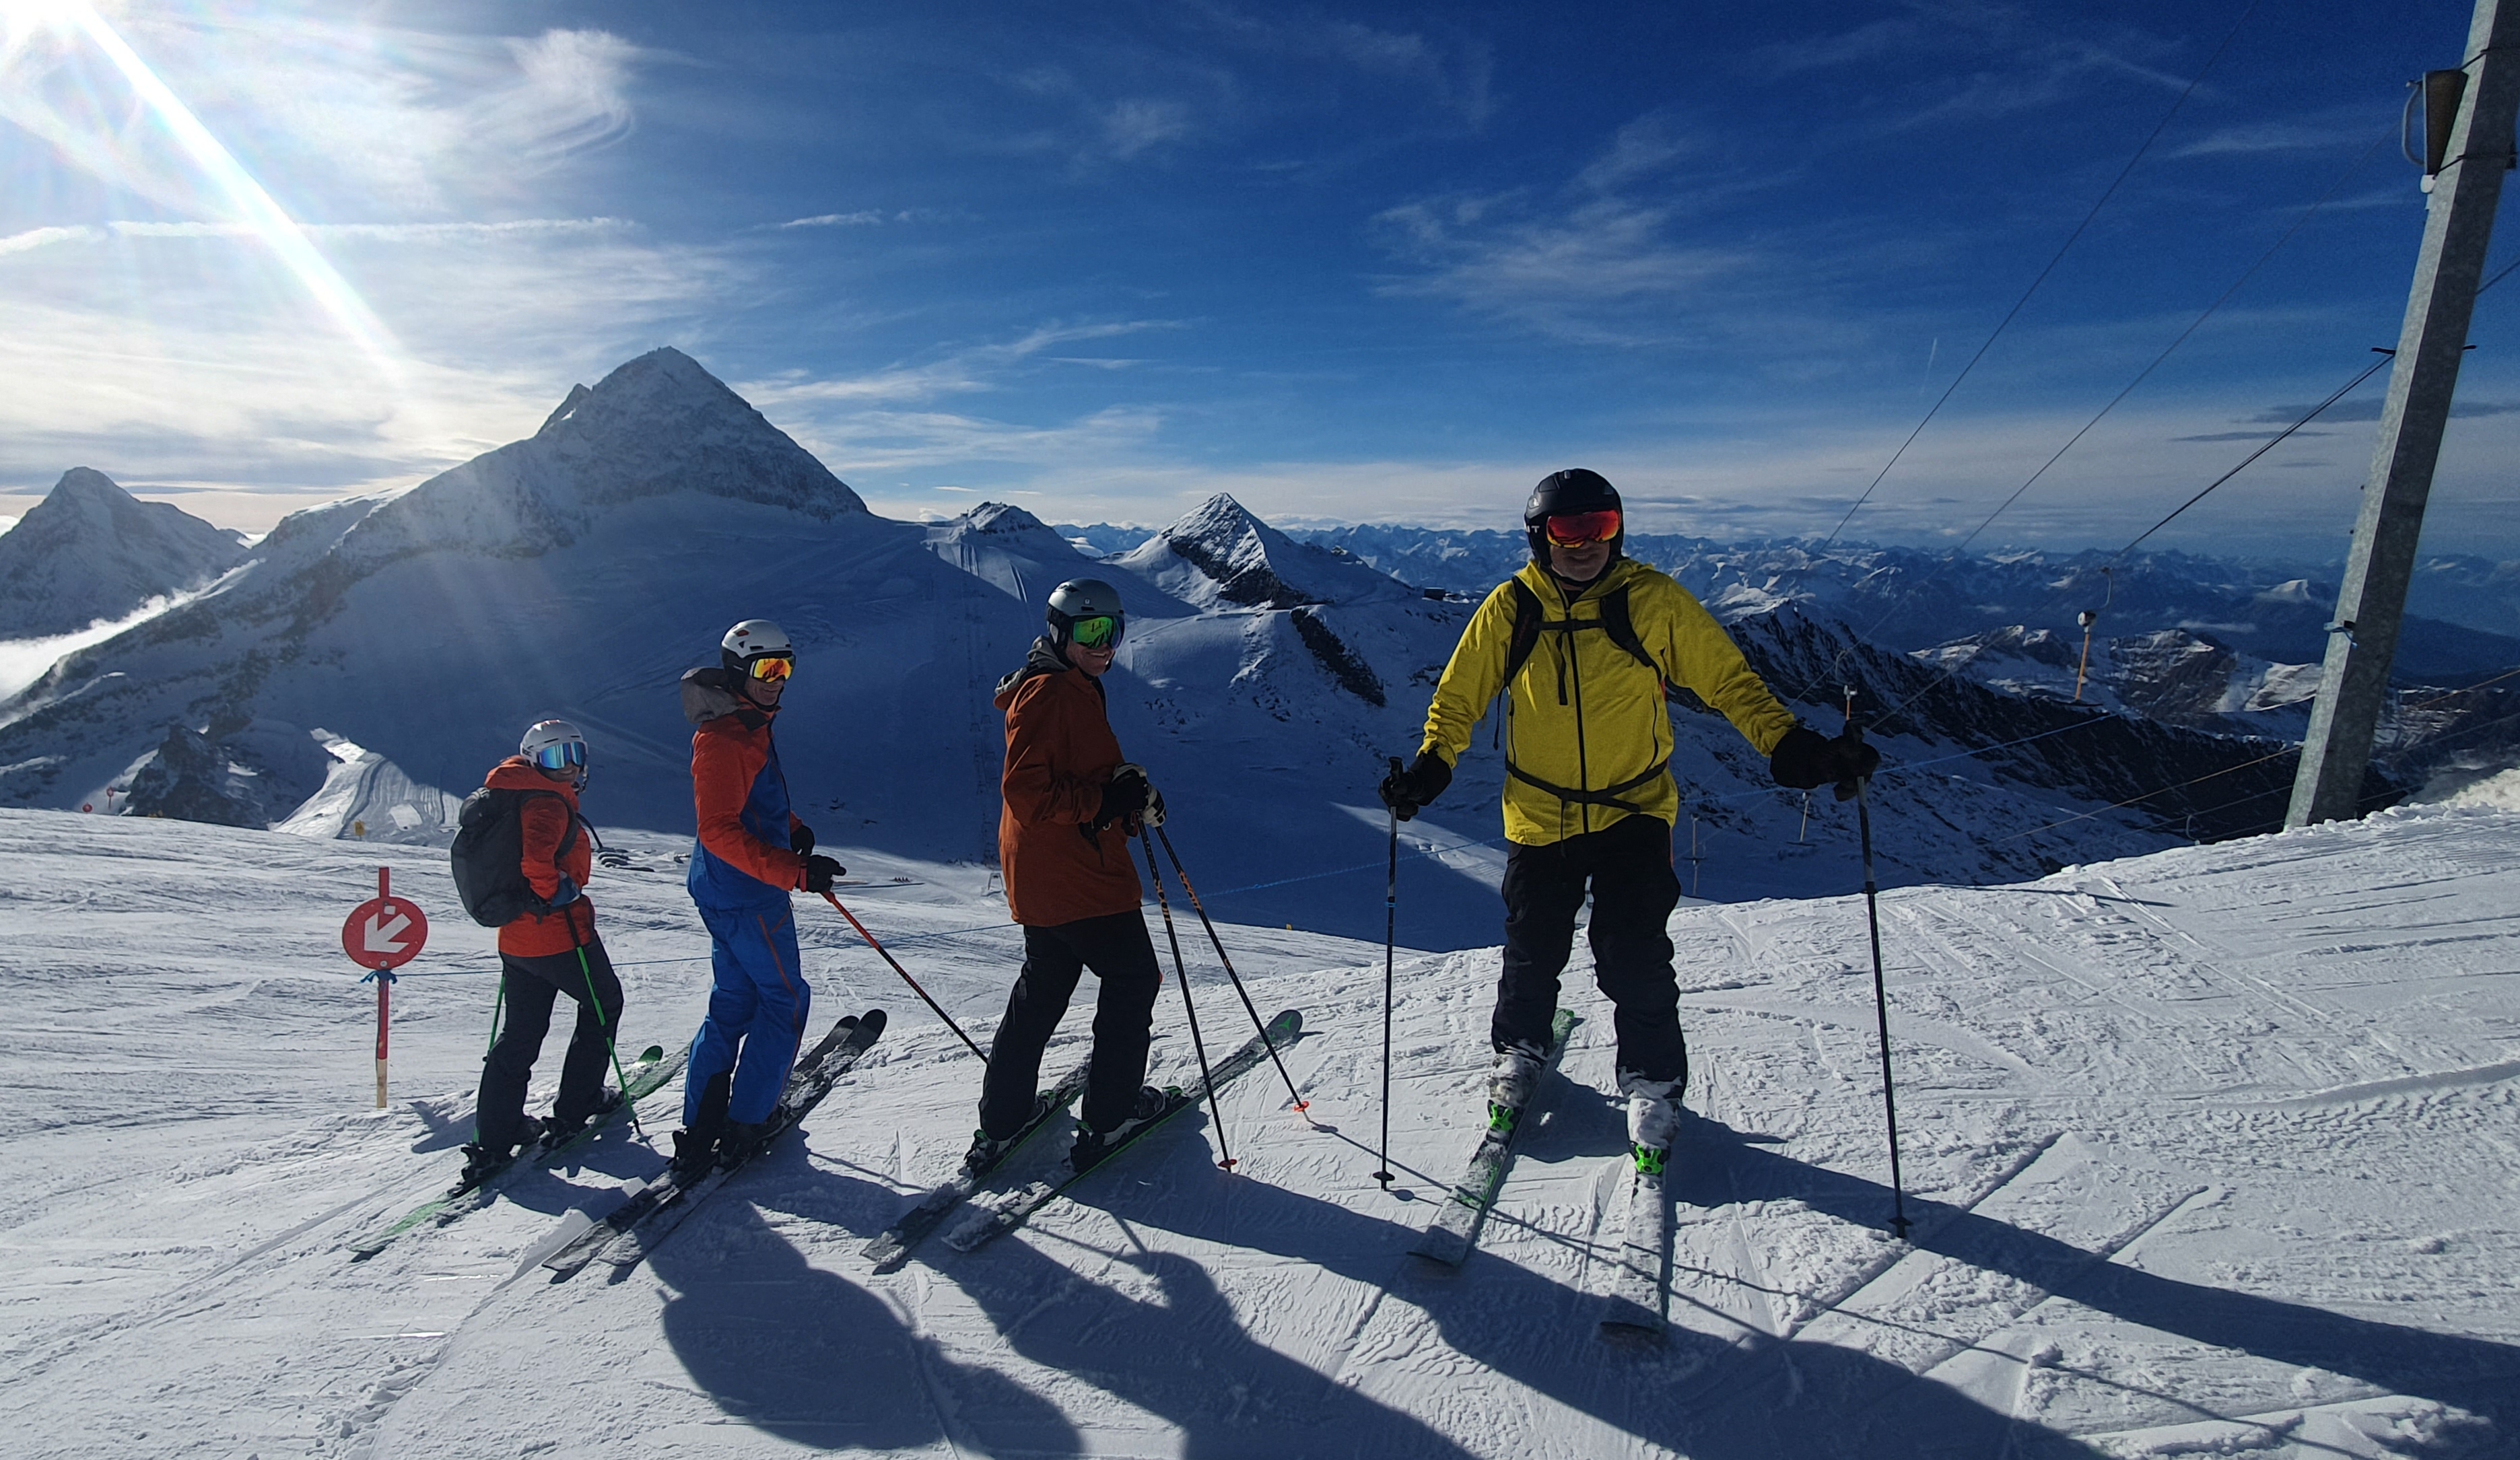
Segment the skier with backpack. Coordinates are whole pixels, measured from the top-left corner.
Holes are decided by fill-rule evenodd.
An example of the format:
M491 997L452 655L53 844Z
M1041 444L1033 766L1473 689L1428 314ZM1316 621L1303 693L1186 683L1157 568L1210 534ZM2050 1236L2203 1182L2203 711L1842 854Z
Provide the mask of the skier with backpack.
M1850 734L1828 739L1801 725L1750 668L1725 630L1683 586L1653 567L1625 557L1622 501L1606 478L1581 467L1552 473L1529 496L1524 520L1532 561L1488 597L1474 613L1435 688L1417 759L1381 781L1380 798L1403 820L1440 796L1492 700L1504 695L1506 872L1505 951L1491 1031L1490 1124L1508 1131L1550 1060L1559 983L1589 888L1597 984L1615 1005L1618 1090L1627 1097L1632 1150L1641 1171L1659 1172L1670 1148L1688 1069L1666 922L1680 896L1671 840L1680 795L1668 769L1674 741L1665 686L1685 686L1725 717L1764 756L1778 783L1800 789L1870 775L1880 754Z
M1106 717L1103 686L1126 623L1118 591L1102 580L1062 582L1048 598L1048 634L1035 640L1023 665L1000 682L993 700L1007 717L999 850L1011 916L1023 927L1024 960L991 1045L968 1170L984 1170L1047 1115L1036 1089L1041 1057L1087 967L1100 979L1091 1061L1071 1164L1080 1172L1166 1108L1163 1093L1144 1084L1160 972L1141 907L1143 894L1128 843L1146 825L1161 825L1165 806L1141 767L1126 762Z
M793 814L771 727L796 662L791 641L770 620L738 622L722 638L720 663L682 676L685 717L695 726L692 767L698 832L686 884L711 939L713 985L706 1015L690 1047L683 1128L675 1132L674 1164L688 1174L703 1171L721 1158L738 1162L762 1143L801 1041L812 995L803 978L790 892L828 892L844 869L834 859L813 853L815 833Z
M583 891L593 866L589 833L578 809L589 767L584 735L567 721L546 719L524 731L518 754L500 763L466 803L451 860L463 905L478 921L498 926L505 1019L486 1057L476 1104L475 1140L464 1147L468 1179L541 1142L557 1144L619 1104L622 1095L603 1081L623 1004L622 989L596 929L594 909ZM531 1069L548 1031L555 1002L563 994L580 1005L575 1028L563 1058L561 1084L548 1122L523 1114Z

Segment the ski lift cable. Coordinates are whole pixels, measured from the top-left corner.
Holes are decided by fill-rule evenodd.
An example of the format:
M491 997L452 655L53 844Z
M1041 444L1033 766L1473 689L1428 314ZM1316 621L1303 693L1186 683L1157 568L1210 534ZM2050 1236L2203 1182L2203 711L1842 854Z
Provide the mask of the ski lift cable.
M2376 139L2332 181L2257 258L2021 484L1924 575L1906 589L1859 637L1868 641L1993 524L2156 371L2272 259L2366 164L2388 139L2385 134ZM1801 698L1813 686L1807 684L1794 697Z
M1815 553L1825 552L1910 448L2063 260L2225 54L2260 2L2249 0L2223 40L2058 248L1853 504Z

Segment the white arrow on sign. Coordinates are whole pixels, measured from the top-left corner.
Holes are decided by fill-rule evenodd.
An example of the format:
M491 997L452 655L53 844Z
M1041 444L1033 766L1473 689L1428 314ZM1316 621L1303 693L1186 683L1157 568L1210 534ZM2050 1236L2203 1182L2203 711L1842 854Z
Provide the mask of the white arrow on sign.
M390 923L382 922L384 915L382 911L370 915L362 932L365 951L371 953L389 955L402 952L405 948L400 936L411 926L411 917L396 910Z

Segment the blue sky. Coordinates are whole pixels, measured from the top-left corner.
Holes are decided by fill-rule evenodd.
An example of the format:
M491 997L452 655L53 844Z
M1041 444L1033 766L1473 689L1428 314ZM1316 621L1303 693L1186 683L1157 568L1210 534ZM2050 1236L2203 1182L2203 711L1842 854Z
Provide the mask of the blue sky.
M994 496L1057 519L1162 521L1218 488L1272 517L1510 525L1532 479L1565 464L1607 471L1649 528L1735 536L1827 533L2193 80L2198 84L2072 250L1845 530L1853 539L1958 542L2280 239L2285 242L2172 357L1976 542L2114 549L2395 340L2423 206L2395 136L2408 78L2460 61L2468 4L1851 4L1511 6L385 4L0 4L0 514L20 511L72 465L249 530L327 497L404 484L533 428L569 386L661 342L692 352L888 513L948 514ZM2165 536L2174 546L2324 557L2342 551L2384 380L2376 378L2320 426L2284 444ZM2482 300L2427 545L2518 556L2520 282Z

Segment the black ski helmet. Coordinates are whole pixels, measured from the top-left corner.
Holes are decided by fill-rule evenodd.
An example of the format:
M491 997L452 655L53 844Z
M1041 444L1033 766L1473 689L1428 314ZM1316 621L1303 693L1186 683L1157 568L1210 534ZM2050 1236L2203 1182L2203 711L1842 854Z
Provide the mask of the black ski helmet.
M1618 492L1604 477L1587 468L1568 468L1552 473L1537 485L1527 502L1524 517L1528 547L1535 561L1545 568L1551 566L1545 525L1550 516L1622 509ZM1618 536L1612 540L1610 561L1615 562L1624 553L1624 519Z
M1116 623L1110 643L1116 645L1125 627L1125 610L1117 590L1103 580L1080 579L1063 582L1055 589L1049 598L1046 617L1054 643L1063 652L1069 644L1071 627L1077 620L1101 616L1110 616Z

